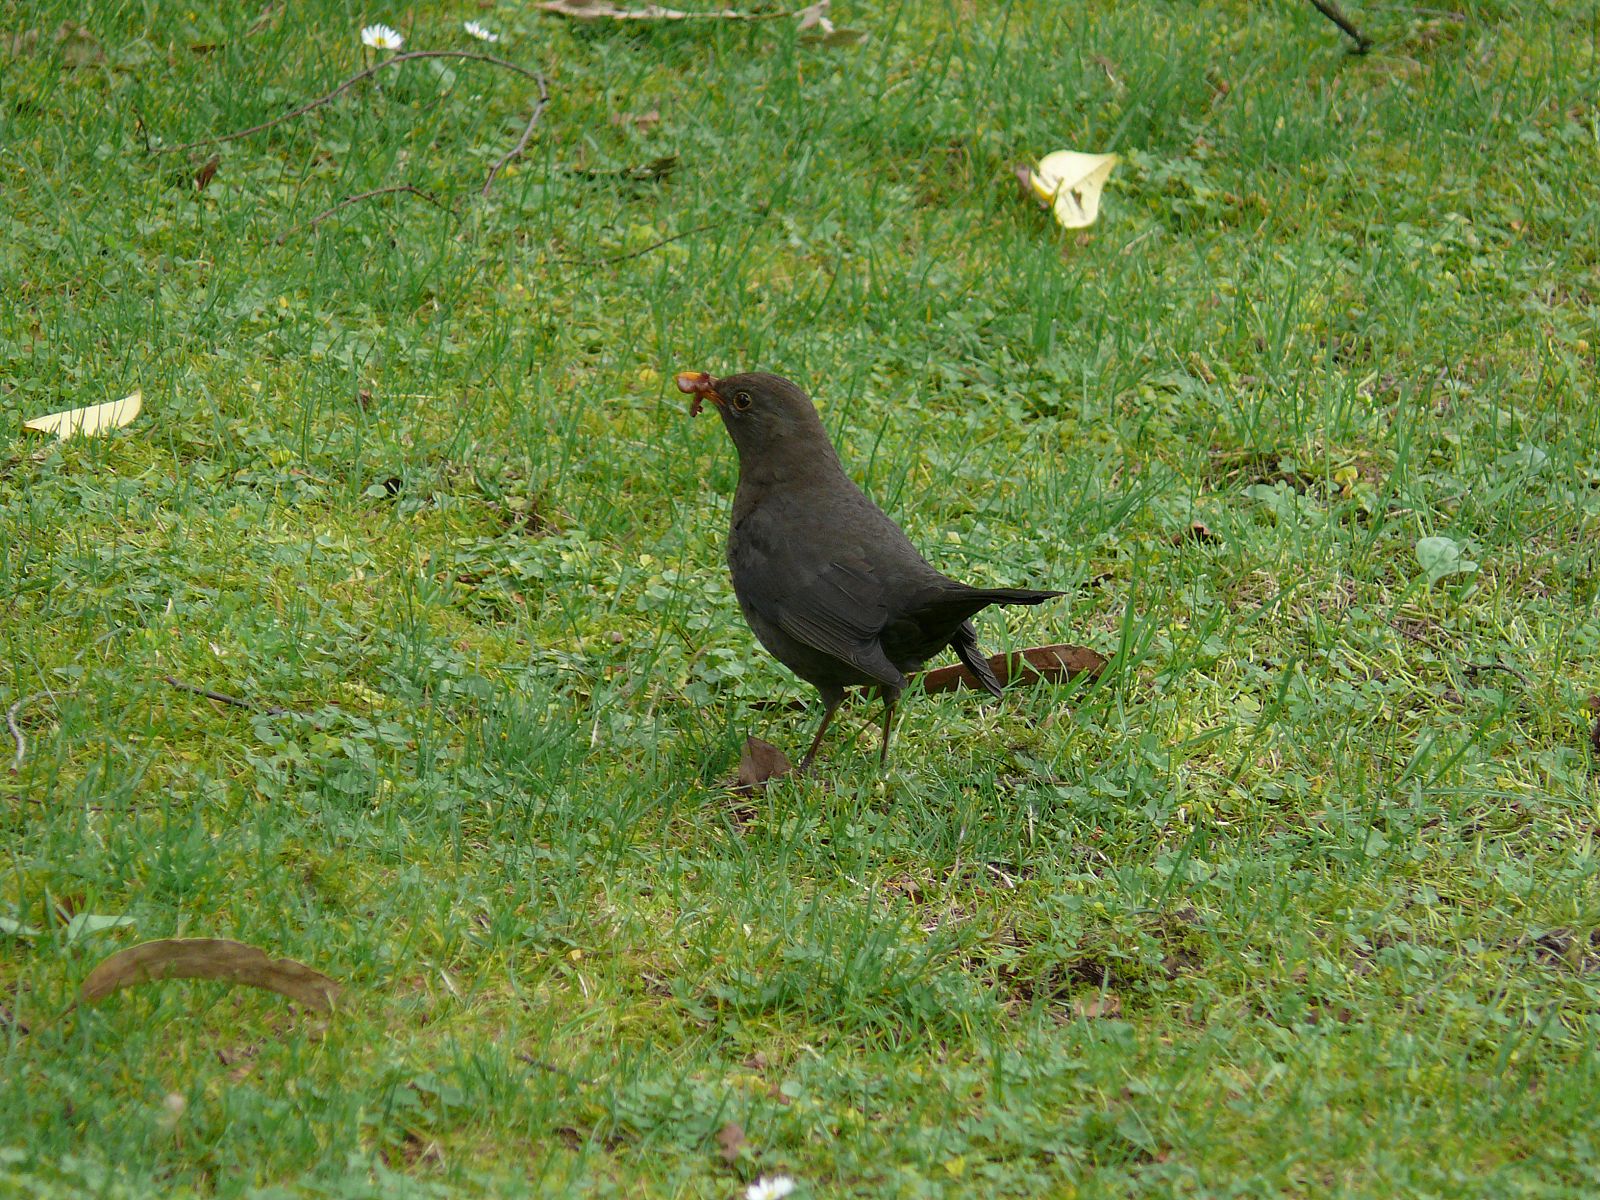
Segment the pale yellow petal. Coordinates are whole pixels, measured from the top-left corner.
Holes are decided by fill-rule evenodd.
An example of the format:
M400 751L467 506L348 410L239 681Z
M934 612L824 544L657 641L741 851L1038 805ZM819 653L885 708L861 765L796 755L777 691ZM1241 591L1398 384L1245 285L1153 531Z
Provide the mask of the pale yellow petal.
M1115 154L1097 155L1068 151L1059 151L1044 157L1034 175L1034 189L1042 199L1052 202L1057 220L1063 227L1071 229L1088 227L1096 221L1101 193L1112 171L1121 159Z
M120 400L45 415L25 422L25 428L47 433L55 433L62 441L77 434L90 435L127 425L140 413L142 405L142 392L137 390Z

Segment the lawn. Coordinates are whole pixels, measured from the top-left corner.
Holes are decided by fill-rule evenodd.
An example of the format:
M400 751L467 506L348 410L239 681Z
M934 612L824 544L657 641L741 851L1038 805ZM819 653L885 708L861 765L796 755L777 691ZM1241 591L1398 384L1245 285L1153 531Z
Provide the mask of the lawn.
M1600 666L1600 15L1593 2L1350 0L1367 55L1306 2L839 2L832 18L870 41L817 46L793 19L584 24L525 4L20 4L0 24L0 658L0 804L0 1196L740 1196L759 1176L790 1175L804 1197L1579 1197L1600 1193L1600 751L1590 746ZM760 651L738 614L722 560L736 460L715 419L691 420L674 371L783 372L811 390L850 470L940 567L971 583L1063 588L1061 601L979 618L988 651L1072 641L1110 660L1100 678L1015 687L998 706L971 692L906 696L889 772L878 773L875 704L847 707L815 774L742 797L726 787L751 733L798 755L811 733L813 693ZM221 981L163 980L71 1007L92 967L120 948L169 937L237 939L327 974L343 989L331 1013ZM1012 168L1060 148L1121 154L1095 226L1067 233L1018 189ZM141 390L144 411L115 433L57 441L21 422ZM359 37L380 20L418 49L498 56L387 60ZM375 73L304 115L219 143L327 93L367 66Z

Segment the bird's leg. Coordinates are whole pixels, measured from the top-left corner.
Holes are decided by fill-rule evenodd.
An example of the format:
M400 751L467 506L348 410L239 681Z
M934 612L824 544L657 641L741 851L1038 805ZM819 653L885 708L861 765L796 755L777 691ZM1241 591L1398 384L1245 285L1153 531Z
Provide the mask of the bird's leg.
M842 703L844 698L842 691L834 697L823 696L823 701L825 706L823 715L812 742L798 769L799 774L807 773L817 753L825 733L835 713Z
M889 748L897 696L886 692L884 696L885 705L880 756L880 771L887 768Z

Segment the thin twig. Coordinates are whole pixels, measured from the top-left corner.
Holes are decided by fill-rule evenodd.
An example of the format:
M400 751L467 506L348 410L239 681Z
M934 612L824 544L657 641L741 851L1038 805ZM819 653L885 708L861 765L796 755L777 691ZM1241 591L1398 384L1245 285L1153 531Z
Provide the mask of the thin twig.
M482 186L479 196L486 196L500 171L508 164L521 156L525 150L549 102L549 94L545 77L541 74L535 76L539 92L539 97L521 136L513 148L492 166Z
M132 105L136 120L136 128L141 136L146 154L149 155L153 153L148 125L137 105Z
M385 59L347 79L331 91L279 116L248 128L219 136L157 149L155 154L168 154L236 140L261 132L303 115L333 101L360 82L382 71L407 61L419 59L449 58L484 62L507 69L542 84L542 78L537 73L501 58L468 51L437 50L406 52Z
M647 254L666 245L688 237L717 227L720 222L711 222L687 230L657 241L639 249L608 257L596 259L574 258L559 258L553 261L562 265L606 266Z
M583 1085L593 1085L596 1081L579 1075L567 1069L545 1060L520 1051L516 1057L522 1062L532 1067L563 1076Z
M432 194L413 185L403 184L376 189L347 197L319 213L310 220L279 235L275 240L279 246L300 231L314 228L328 218L345 208L356 203L387 194L406 193L417 196L439 208L450 212L454 211L450 206Z
M1479 673L1502 672L1517 678L1526 688L1532 686L1528 676L1519 670L1503 663L1497 662L1482 664L1464 664L1464 672L1470 677L1476 677Z
M1312 4L1326 17L1336 25L1355 42L1355 53L1364 54L1370 49L1372 44L1347 17L1333 0L1311 0Z
M267 715L281 715L291 711L281 706L263 706L250 701L182 681L171 675L163 675L162 681L176 689L201 696L218 702L252 711L261 712Z

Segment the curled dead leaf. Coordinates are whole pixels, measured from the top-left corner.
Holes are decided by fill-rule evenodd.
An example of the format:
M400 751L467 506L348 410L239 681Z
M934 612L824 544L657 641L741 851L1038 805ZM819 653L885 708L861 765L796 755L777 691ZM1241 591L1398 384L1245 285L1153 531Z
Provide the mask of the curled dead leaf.
M793 767L782 751L770 743L752 736L747 736L742 752L734 792L746 795L752 794L764 788L768 781L793 773Z
M1007 686L1014 681L1028 682L1064 682L1082 674L1095 679L1103 672L1108 660L1090 648L1066 644L1053 644L988 657L988 662L1002 686ZM913 675L921 681L925 692L934 693L981 687L965 666L953 665Z
M1074 997L1071 1002L1071 1009L1074 1016L1084 1020L1119 1017L1122 1011L1122 1001L1116 992L1102 991L1090 995Z
M80 987L80 1000L92 1004L127 986L173 978L209 979L272 990L317 1011L328 1011L337 1000L341 989L333 979L287 957L274 959L258 948L229 939L165 939L143 943L110 955L92 970Z
M537 7L544 11L579 20L660 21L677 21L708 18L715 19L750 20L758 18L756 14L725 10L706 12L689 12L651 4L635 8L626 8L601 0L541 0Z
M735 1122L727 1122L716 1135L720 1156L728 1163L736 1162L747 1144L746 1137L741 1125Z
M221 162L221 156L214 154L196 170L193 176L193 183L195 190L202 191L207 187L216 174Z
M1036 167L1028 171L1028 185L1037 199L1053 210L1059 224L1068 229L1083 229L1093 224L1097 218L1101 192L1120 159L1116 154L1088 154L1071 151L1057 151L1044 157Z

